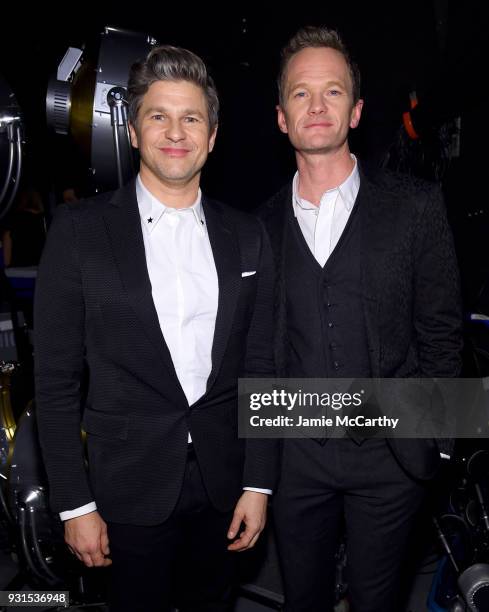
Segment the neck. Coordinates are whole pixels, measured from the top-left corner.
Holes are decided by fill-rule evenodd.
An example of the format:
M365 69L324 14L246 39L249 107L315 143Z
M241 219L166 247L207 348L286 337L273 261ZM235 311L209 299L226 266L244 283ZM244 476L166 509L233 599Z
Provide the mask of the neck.
M140 172L140 177L143 184L150 193L167 207L176 208L188 208L194 204L198 196L200 173L196 175L186 182L164 182L150 174L141 165Z
M324 154L310 154L297 151L296 156L299 178L299 196L317 206L320 202L321 198L325 191L337 187L346 180L351 173L354 167L354 160L352 159L348 148L341 151Z

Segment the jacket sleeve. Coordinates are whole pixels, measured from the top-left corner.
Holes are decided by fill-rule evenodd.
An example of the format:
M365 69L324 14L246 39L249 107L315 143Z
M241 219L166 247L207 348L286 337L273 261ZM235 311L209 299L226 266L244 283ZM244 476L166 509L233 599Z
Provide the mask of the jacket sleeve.
M415 254L415 285L414 322L416 333L421 376L426 377L452 378L460 375L462 364L462 312L459 273L452 235L447 219L442 195L440 188L433 188L432 192L428 194L427 203L415 232L417 243ZM450 456L453 450L454 439L437 439L437 445L440 453Z
M275 374L273 348L274 314L273 310L274 294L274 268L273 257L268 236L261 222L259 222L261 243L259 260L256 297L253 314L248 334L245 364L245 376L252 378L273 378ZM242 486L275 490L278 477L279 439L255 439L247 438L246 443L246 454Z
M442 195L439 188L434 188L427 195L427 203L415 229L415 279L414 322L416 334L421 375L425 377L458 377L461 371L462 329L462 316L459 274L452 236L448 223Z
M259 262L257 272L257 288L253 314L248 333L247 341L245 367L245 376L251 378L269 378L275 376L275 370L273 353L274 297L275 272L272 252L268 236L261 222L259 222L260 232L260 241Z
M72 217L74 213L66 205L61 205L57 211L49 233L39 268L35 300L35 364L36 402L40 441L49 482L51 506L53 511L57 512L70 510L93 501L85 465L81 435L81 416L83 392L85 311L82 282L78 257L77 240Z

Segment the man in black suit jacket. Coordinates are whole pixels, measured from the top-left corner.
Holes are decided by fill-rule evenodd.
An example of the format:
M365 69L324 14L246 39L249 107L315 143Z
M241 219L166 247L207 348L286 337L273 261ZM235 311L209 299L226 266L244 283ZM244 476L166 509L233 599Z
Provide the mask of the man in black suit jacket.
M291 185L287 185L259 211L270 235L277 267L275 356L279 376L324 378L415 377L456 377L460 372L461 318L457 267L450 233L439 188L429 184L379 172L375 177L368 177L348 148L347 132L359 124L363 103L359 94L359 74L336 32L323 28L308 27L299 31L283 50L279 85L278 124L295 149L298 171ZM440 454L450 454L448 441L364 439L351 432L345 439L285 439L282 469L274 507L280 557L284 575L286 610L312 612L334 609L335 556L344 524L346 528L347 556L347 580L352 609L358 612L387 612L396 610L396 589L410 529L425 492L426 481L434 475L440 463Z
M276 452L270 441L246 441L237 438L237 377L273 375L272 337L273 261L266 233L257 220L200 195L200 172L215 141L219 100L202 60L185 49L166 46L153 49L145 60L132 66L128 85L131 140L141 156L139 177L120 190L67 206L61 205L51 229L39 272L36 301L36 374L38 419L43 453L49 478L52 509L65 521L65 539L72 550L88 567L112 564L111 610L168 610L176 599L180 610L227 610L231 604L233 552L252 548L265 524L267 499L276 478ZM88 468L86 472L80 431L87 431Z

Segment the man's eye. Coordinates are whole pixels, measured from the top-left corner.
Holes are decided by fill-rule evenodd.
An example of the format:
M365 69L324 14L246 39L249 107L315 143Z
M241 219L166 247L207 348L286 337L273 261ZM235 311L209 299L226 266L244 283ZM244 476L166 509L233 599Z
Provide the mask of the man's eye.
M328 94L332 96L337 96L341 95L341 91L334 89L332 89L328 91Z
M198 122L198 119L196 117L188 116L184 118L185 122L189 123L193 123Z
M153 120L160 121L164 119L164 116L160 114L156 114L151 117Z
M302 91L299 91L294 94L294 97L298 98L302 98L306 96L306 92Z

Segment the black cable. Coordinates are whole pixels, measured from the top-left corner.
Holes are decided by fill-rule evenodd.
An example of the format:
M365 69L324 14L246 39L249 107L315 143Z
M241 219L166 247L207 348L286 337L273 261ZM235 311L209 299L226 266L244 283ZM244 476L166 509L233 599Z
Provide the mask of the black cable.
M19 518L20 535L22 550L27 564L29 568L35 576L39 579L44 582L46 579L37 569L34 564L32 558L28 545L26 535L26 523L25 508L20 506L19 510L20 520Z
M41 550L39 544L37 537L37 527L35 517L35 508L29 508L29 521L32 533L32 537L34 549L39 562L42 568L46 573L49 578L47 582L51 585L59 584L63 584L63 581L51 571L45 560Z

